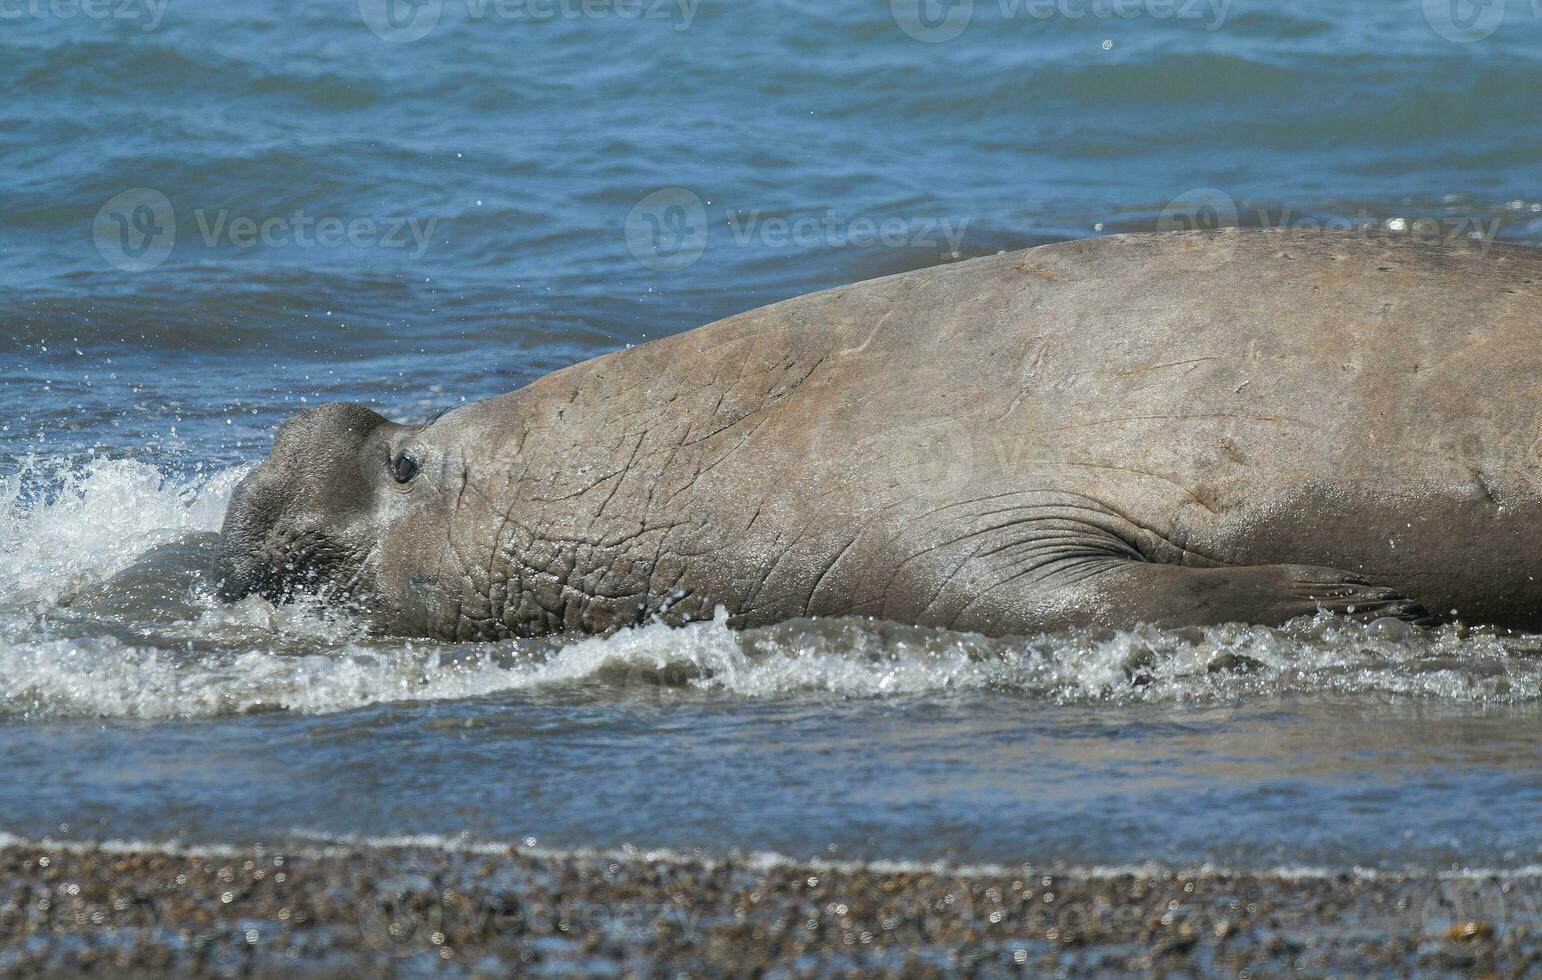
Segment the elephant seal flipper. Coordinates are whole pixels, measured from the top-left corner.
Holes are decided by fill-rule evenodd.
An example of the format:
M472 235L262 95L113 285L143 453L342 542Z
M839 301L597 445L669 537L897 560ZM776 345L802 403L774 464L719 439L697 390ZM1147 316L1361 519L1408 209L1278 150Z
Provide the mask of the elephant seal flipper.
M1006 597L999 596L987 607L969 610L950 625L960 629L1000 628L1002 621L1016 619L1014 632L1029 633L1094 624L1104 628L1127 629L1143 623L1160 627L1203 626L1235 621L1277 626L1295 618L1328 612L1367 622L1390 617L1423 626L1434 622L1424 606L1392 589L1379 586L1357 575L1332 568L1303 565L1267 565L1220 567L1194 567L1112 558L1064 570L1064 584L1036 580L1015 617L997 605Z

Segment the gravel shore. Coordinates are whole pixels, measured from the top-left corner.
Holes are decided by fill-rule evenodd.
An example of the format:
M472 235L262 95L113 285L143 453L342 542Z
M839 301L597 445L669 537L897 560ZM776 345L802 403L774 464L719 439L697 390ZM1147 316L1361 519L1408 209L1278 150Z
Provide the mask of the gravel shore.
M337 845L292 850L68 845L43 843L0 846L0 976L125 975L475 976L596 974L618 976L1111 975L1131 970L1155 975L1542 975L1542 875L1436 877L1252 874L1195 871L1061 872L1037 867L965 869L813 864L754 858L713 860L647 853L557 854L511 848Z

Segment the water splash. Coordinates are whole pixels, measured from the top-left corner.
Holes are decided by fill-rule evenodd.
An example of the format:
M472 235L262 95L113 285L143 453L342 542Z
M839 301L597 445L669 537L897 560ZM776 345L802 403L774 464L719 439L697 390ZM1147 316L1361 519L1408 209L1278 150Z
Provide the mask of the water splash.
M215 653L136 647L101 638L0 644L0 713L37 717L207 717L271 710L326 714L378 703L456 699L544 689L580 692L586 698L622 703L661 695L696 700L818 697L879 698L976 691L1061 704L1209 704L1288 694L1327 694L1412 698L1451 703L1520 703L1542 701L1542 661L1499 636L1446 631L1391 639L1367 628L1325 619L1290 629L1234 626L1171 633L1152 629L1003 640L855 621L809 621L743 633L730 630L722 613L714 621L675 628L654 624L562 644L488 644L473 646L338 639L303 615L279 627L334 640L324 652L299 655L272 648Z
M0 477L0 581L0 614L42 613L70 599L88 585L111 578L154 547L178 541L190 533L218 531L230 495L247 467L223 469L208 477L172 478L148 463L123 459L92 459L81 463L28 460L24 460L16 472Z

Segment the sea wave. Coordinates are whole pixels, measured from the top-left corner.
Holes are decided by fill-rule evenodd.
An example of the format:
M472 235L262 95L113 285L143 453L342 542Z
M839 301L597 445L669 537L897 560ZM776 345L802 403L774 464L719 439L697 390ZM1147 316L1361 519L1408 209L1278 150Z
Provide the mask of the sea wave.
M14 472L0 476L0 609L0 617L49 612L88 585L111 578L155 547L179 540L192 532L218 531L231 492L248 467L225 468L211 475L169 476L159 468L138 460L93 458L78 462L34 458L23 460Z
M1140 630L1003 640L862 621L806 621L758 631L734 632L721 611L715 620L676 628L654 624L535 649L507 643L454 648L442 644L352 639L330 643L321 653L297 654L275 649L191 651L129 645L111 637L0 642L0 713L27 717L197 718L276 710L318 715L380 703L440 701L540 690L563 691L624 708L706 710L714 701L808 697L893 698L971 691L1064 704L1227 704L1255 698L1318 694L1470 704L1542 702L1542 660L1503 637L1449 629L1427 634L1395 625L1364 627L1324 618L1289 629L1236 626L1187 631ZM260 617L272 628L298 630L269 616L255 599L246 610L224 611L210 621Z

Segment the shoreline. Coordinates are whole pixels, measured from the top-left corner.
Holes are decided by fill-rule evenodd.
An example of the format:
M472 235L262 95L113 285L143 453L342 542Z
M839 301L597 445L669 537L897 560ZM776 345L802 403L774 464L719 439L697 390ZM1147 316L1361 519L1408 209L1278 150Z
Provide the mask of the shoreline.
M1435 874L1344 874L1143 868L1090 871L797 861L756 855L707 859L672 853L553 852L492 845L434 845L416 841L259 847L29 842L0 838L0 975L72 975L96 968L120 975L277 973L305 976L547 973L670 974L1011 975L1063 971L1072 976L1176 970L1208 975L1433 973L1524 977L1542 969L1542 872Z

